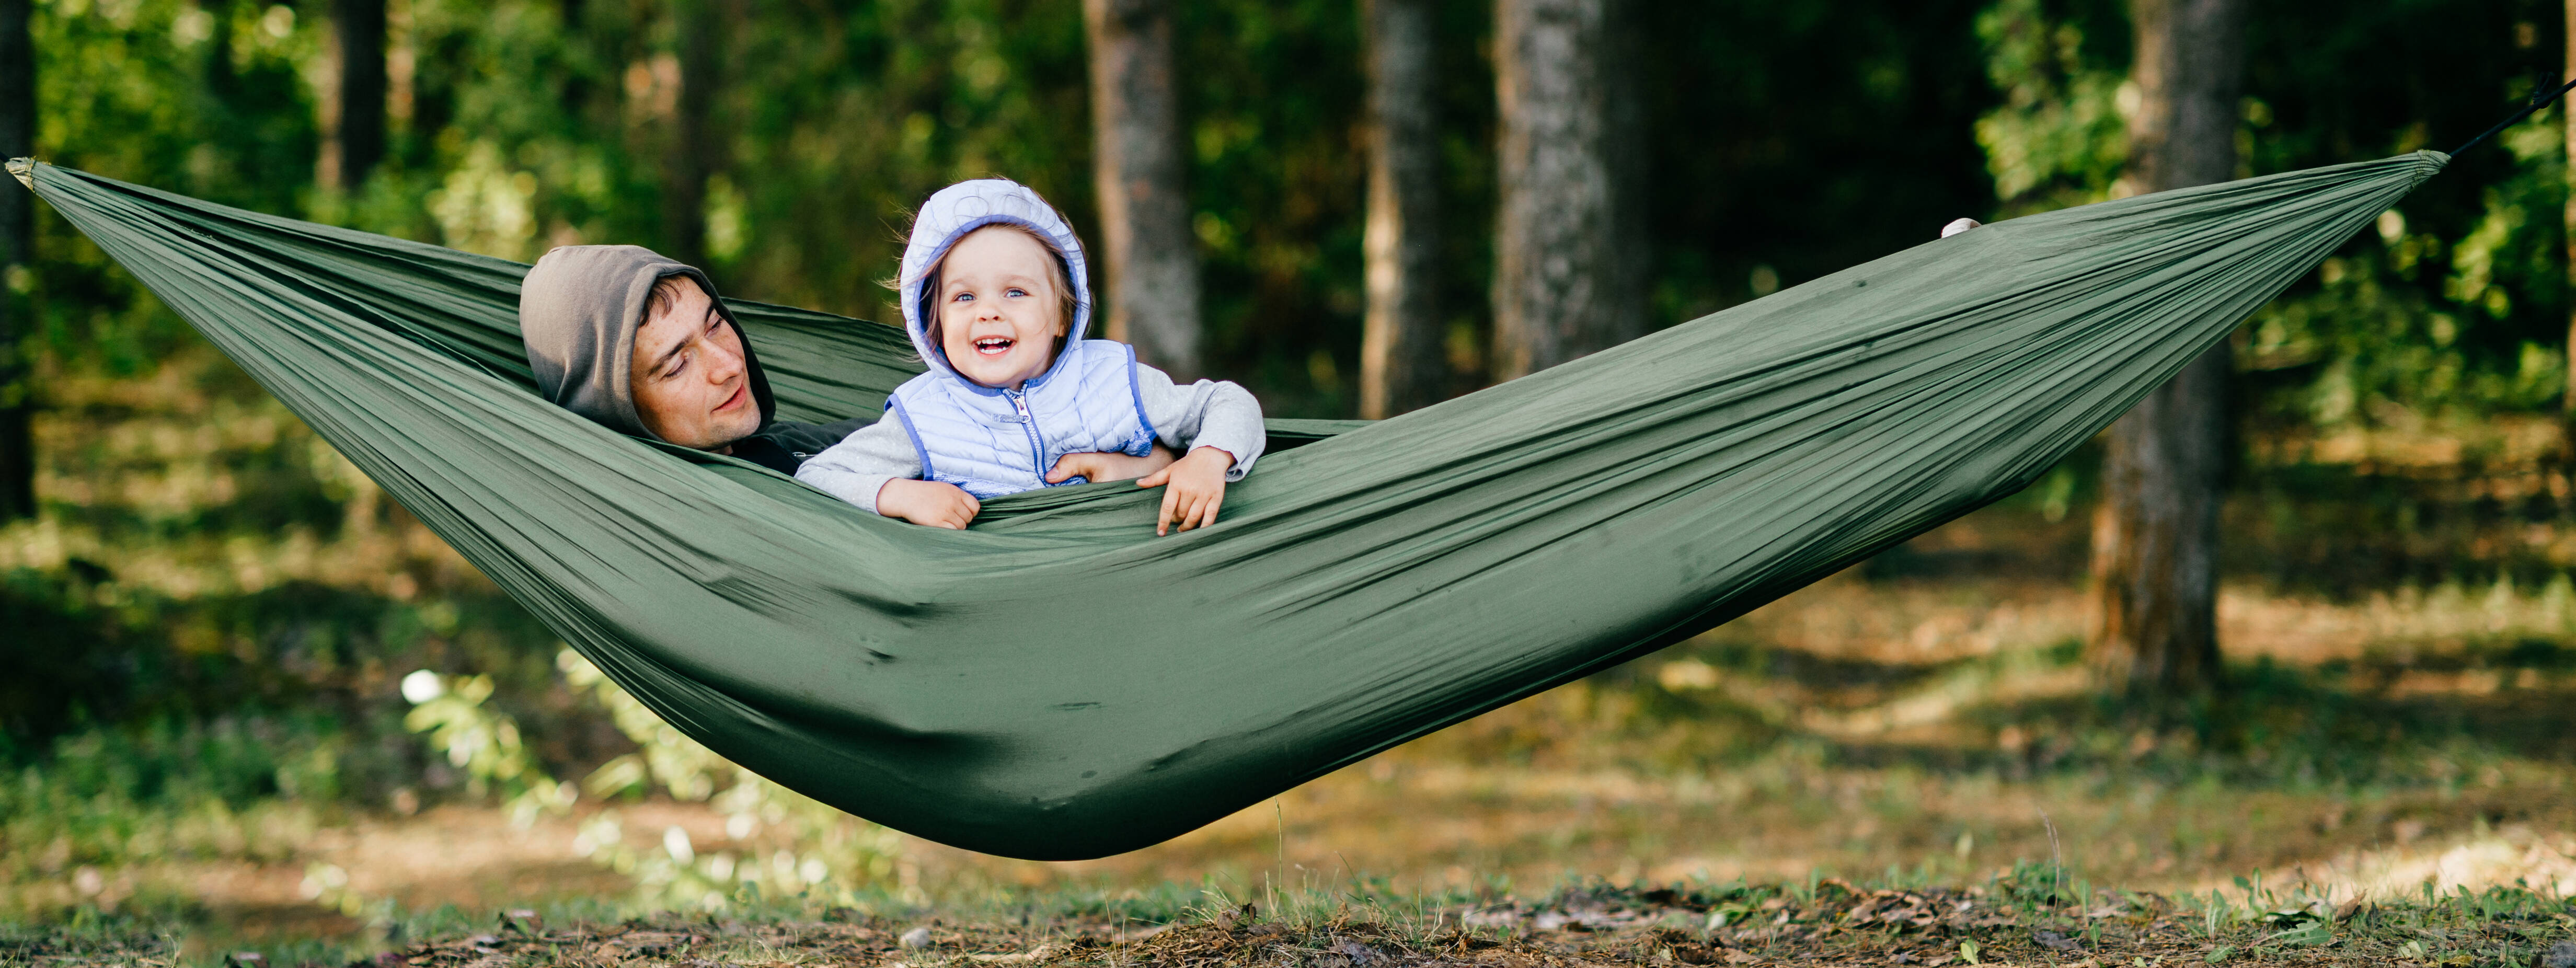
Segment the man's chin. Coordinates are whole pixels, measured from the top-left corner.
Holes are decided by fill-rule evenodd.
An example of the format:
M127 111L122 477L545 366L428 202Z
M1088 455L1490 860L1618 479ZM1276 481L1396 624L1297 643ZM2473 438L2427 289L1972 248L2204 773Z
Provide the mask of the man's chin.
M760 429L756 422L734 422L737 426L726 426L727 421L717 421L710 424L699 442L683 443L677 440L671 441L694 449L713 452L725 452L740 441L757 433Z

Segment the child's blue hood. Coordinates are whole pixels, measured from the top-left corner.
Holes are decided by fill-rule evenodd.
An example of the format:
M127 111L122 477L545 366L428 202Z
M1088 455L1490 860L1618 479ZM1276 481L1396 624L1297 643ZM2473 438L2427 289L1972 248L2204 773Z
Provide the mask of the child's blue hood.
M998 222L1026 226L1050 241L1063 260L1076 302L1072 319L1068 323L1066 346L1078 346L1085 337L1093 306L1084 256L1079 240L1061 214L1033 190L1006 179L981 179L957 183L935 193L921 206L915 218L899 275L899 295L908 335L928 367L947 376L963 380L950 366L942 349L929 343L922 285L931 268L967 233ZM1063 364L1064 352L1049 369L1050 374Z

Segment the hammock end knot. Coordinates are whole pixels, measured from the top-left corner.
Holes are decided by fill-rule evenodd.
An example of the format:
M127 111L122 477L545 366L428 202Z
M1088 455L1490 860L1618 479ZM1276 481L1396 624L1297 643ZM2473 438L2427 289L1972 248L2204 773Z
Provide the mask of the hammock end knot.
M2453 154L2430 149L2420 149L2413 154L2425 163L2418 165L2409 188L2418 186L2445 168L2453 159Z
M21 157L8 159L5 164L6 171L32 191L33 187L32 181L33 159Z

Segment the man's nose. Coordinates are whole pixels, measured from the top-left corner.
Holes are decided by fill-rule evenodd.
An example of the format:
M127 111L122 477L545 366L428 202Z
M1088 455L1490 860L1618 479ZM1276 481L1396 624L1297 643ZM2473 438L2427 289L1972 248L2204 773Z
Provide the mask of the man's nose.
M707 375L710 382L720 384L729 382L743 372L743 357L735 348L710 339L706 345Z

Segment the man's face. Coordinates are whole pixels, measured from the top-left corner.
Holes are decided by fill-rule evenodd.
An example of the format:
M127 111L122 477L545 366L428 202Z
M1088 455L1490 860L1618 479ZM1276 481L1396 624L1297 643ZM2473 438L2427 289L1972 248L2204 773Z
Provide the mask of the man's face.
M655 302L634 339L629 391L645 428L670 443L703 450L718 450L759 430L760 409L750 388L743 347L735 331L716 310L714 303L692 279L679 278L677 298Z

